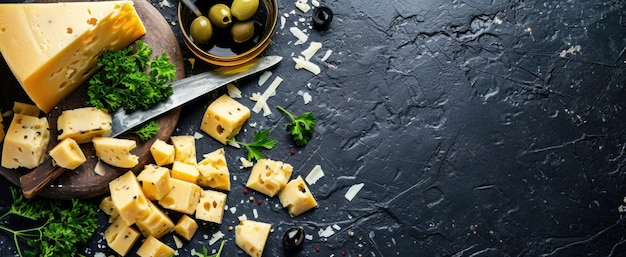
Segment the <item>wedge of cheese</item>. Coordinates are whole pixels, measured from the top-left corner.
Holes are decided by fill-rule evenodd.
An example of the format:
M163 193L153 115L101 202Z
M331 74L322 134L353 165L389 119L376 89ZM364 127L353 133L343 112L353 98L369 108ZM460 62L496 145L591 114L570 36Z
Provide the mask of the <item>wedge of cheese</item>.
M120 217L125 221L128 226L133 225L138 220L144 219L150 214L151 210L149 203L149 199L146 198L133 172L129 171L123 175L113 180L109 183L109 187L113 206L118 212Z
M21 167L30 168L34 168L43 162L50 138L50 134L48 122L45 117L40 118L26 115L15 114L7 131L2 151L1 165L6 168L16 168Z
M295 179L290 181L278 195L279 200L283 207L287 209L290 215L293 217L297 216L317 206L317 203L302 177L300 175Z
M197 182L201 186L209 187L226 191L230 191L230 176L228 168L225 157L225 153L223 148L220 148L210 153L204 155L204 159L198 163L196 167L199 172L199 176Z
M125 256L128 252L138 240L140 238L141 234L135 229L126 224L120 216L105 230L104 237L107 242L108 246L120 255Z
M175 250L163 243L153 236L148 236L137 251L137 255L141 257L167 257L174 256Z
M65 97L94 74L97 70L97 55L106 50L116 50L124 48L144 34L146 30L134 8L132 1L102 1L100 2L5 4L0 4L0 51L14 75L31 99L42 111L47 113Z
M58 144L52 148L49 154L59 166L64 168L74 170L82 164L86 162L86 158L83 152L80 147L76 141L70 138L66 138Z
M233 99L227 95L222 95L210 104L205 111L201 124L201 130L223 144L226 144L227 140L237 135L245 122L247 121L250 116L250 109Z
M15 113L31 116L37 117L40 115L40 111L38 107L34 105L20 102L14 102L13 111Z
M138 164L138 157L130 152L136 147L136 143L134 140L114 138L108 137L96 137L92 139L92 141L95 149L96 155L100 160L106 163L116 167L127 168L131 168Z
M270 197L274 196L283 189L289 180L292 173L293 167L289 164L277 161L266 159L260 159L253 167L246 184L246 187L253 189Z
M249 256L256 257L261 257L267 240L271 229L271 224L266 223L257 221L247 220L241 220L239 225L235 226L235 239L236 245L246 252Z
M107 137L111 135L112 131L112 118L106 109L98 109L94 107L84 107L80 108L63 111L57 120L58 140L62 140L70 137L80 144L90 142L95 137Z

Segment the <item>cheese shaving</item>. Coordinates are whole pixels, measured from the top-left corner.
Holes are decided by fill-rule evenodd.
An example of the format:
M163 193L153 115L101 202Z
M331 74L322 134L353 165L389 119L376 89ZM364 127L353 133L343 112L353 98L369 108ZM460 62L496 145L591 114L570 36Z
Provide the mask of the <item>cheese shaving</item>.
M325 175L320 165L316 165L310 172L306 177L305 180L309 185L311 185L315 183L321 178Z
M325 53L325 54L321 59L322 62L324 62L329 58L332 53L332 50L328 49Z
M241 92L234 84L230 83L226 85L228 93L228 95L232 98L240 98L242 97Z
M346 191L345 197L348 201L352 201L352 200L359 192L363 187L364 185L364 183L359 183L361 184L356 184L350 187L347 192Z
M318 236L327 238L333 235L334 235L335 231L334 233L333 229L329 226L324 229L320 229L318 233Z
M267 80L271 77L272 73L271 71L264 71L260 76L258 82L258 86L261 86L265 84Z
M304 43L308 40L308 35L306 35L303 31L296 27L290 27L290 32L299 40L293 45L298 45Z
M241 221L242 220L247 220L247 215L246 214L243 214L237 218Z
M305 58L298 57L300 58L292 58L296 64L295 63L295 67L296 69L300 69L304 68L306 70L307 70L316 75L318 75L321 71L319 66L311 62L304 59Z
M308 61L312 58L311 57L315 55L320 48L321 50L322 44L323 43L317 42L311 42L308 48L301 52L301 54L304 58L304 59Z
M276 77L274 80L268 87L261 96L260 96L255 105L252 109L255 113L259 113L262 108L264 111L264 117L268 115L265 115L266 111L272 112L268 109L266 101L270 96L275 94L276 90L283 80L281 77Z
M307 4L299 1L295 3L295 6L300 10L305 13L309 11L312 8Z
M209 241L209 245L213 245L216 242L221 239L225 236L221 231L218 231L213 234L212 235L210 240Z
M173 236L173 239L175 243L176 248L179 249L183 247L183 243L182 240L175 235L171 235Z
M308 92L304 92L300 91L299 90L298 95L302 96L304 103L305 104L307 104L311 102L312 101L312 97Z
M97 175L104 176L105 174L106 173L100 160L99 159L94 168L94 171Z
M241 168L248 168L253 166L253 162L249 161L245 158L244 157L240 157L240 161L242 165L241 164Z
M319 1L315 0L312 0L311 3L313 6L317 7L321 6L320 5Z

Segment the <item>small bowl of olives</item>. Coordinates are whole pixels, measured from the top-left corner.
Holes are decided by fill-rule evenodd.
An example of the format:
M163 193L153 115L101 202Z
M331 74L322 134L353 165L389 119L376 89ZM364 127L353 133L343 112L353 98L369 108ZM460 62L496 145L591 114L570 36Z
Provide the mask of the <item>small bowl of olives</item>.
M278 5L277 0L191 0L197 7L203 16L200 16L181 2L178 7L178 18L184 42L193 54L199 58L211 64L219 66L233 66L242 64L256 57L267 48L275 31L278 13Z

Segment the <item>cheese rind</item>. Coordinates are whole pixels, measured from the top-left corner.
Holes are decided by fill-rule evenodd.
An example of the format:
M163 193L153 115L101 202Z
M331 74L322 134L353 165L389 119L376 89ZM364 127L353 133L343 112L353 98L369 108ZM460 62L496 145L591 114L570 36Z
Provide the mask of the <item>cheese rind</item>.
M174 255L175 251L170 247L163 243L153 236L148 236L137 251L137 255L141 257L169 257Z
M212 190L205 190L203 191L196 209L195 215L196 219L213 222L221 225L224 212L224 209L226 202L227 195L224 193Z
M95 150L96 156L101 160L106 163L116 167L125 168L131 168L138 164L138 157L130 152L137 146L135 140L106 137L96 137L92 139Z
M107 137L111 135L112 131L112 118L106 109L99 109L92 107L84 107L80 108L63 111L57 120L58 140L62 140L70 137L80 144L90 142L95 137Z
M246 187L253 189L270 197L274 196L285 187L292 173L293 167L289 164L277 161L266 159L261 159L254 165L246 184Z
M139 238L141 234L133 228L126 224L120 216L105 230L104 236L107 243L109 247L122 256L125 256Z
M278 194L279 200L283 207L287 209L290 215L293 217L297 216L317 206L317 203L302 177L300 175L295 179L290 181Z
M52 3L4 4L0 5L0 50L9 67L32 101L43 111L47 113L64 98L96 72L97 55L106 50L118 50L124 48L143 35L146 31L131 1L102 1L85 3Z
M45 117L39 118L31 116L19 114L15 114L5 136L2 154L1 165L6 168L12 169L21 167L30 168L34 168L43 162L50 138L50 134L48 122Z
M226 144L226 141L238 134L241 128L250 116L250 109L233 99L227 95L222 95L210 104L205 111L201 124L201 130L223 144Z
M129 171L123 175L113 180L109 183L109 187L113 205L118 212L121 218L125 221L127 225L132 225L138 220L143 219L149 215L151 210L150 211L149 201L145 196L133 172Z
M76 141L70 138L66 138L55 146L53 148L49 153L49 154L54 160L58 165L64 168L72 170L77 168L82 164L86 162L86 158L83 152L80 147Z
M210 153L204 155L204 159L198 163L196 167L199 172L199 176L197 182L200 186L210 187L216 189L230 191L230 176L228 168L225 157L225 153L223 148L220 148Z
M235 237L236 245L246 252L249 256L256 257L261 257L268 237L271 229L271 224L256 221L248 220L241 220L239 225L235 226Z

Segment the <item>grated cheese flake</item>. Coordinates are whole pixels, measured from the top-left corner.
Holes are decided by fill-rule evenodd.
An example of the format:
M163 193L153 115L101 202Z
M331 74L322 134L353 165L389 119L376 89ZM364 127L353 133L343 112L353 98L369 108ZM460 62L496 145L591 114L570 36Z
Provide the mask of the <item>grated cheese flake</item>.
M258 86L261 86L265 84L267 80L271 77L272 73L271 71L264 71L260 76L258 82Z
M325 175L320 165L316 165L310 172L306 177L305 180L309 185L311 185L315 183L321 178Z
M99 159L94 168L94 171L97 175L104 176L106 173L100 160Z
M331 227L332 226L329 226L324 229L320 229L318 232L318 236L327 238L331 236L335 233Z
M225 236L221 231L218 231L213 234L212 235L210 240L209 241L209 245L213 245L216 242L221 239Z
M319 66L311 62L304 59L304 58L299 57L297 58L292 58L296 64L295 63L295 68L298 69L305 68L303 69L307 70L316 75L318 75L321 71Z
M290 32L299 40L293 45L298 45L304 43L308 40L308 35L306 35L303 31L296 27L290 27Z
M252 109L255 113L259 113L262 108L264 111L264 117L267 109L268 110L269 110L269 106L268 108L266 102L268 98L276 93L276 90L283 80L281 77L276 77L274 80L263 93L259 98L256 103L254 107Z
M361 184L356 184L350 187L347 192L346 191L345 197L348 201L352 201L352 200L364 186L364 183L359 183Z
M298 9L304 13L308 12L311 8L308 4L307 4L303 2L299 1L295 3L295 5Z
M248 168L253 166L253 162L249 161L245 158L244 157L240 157L240 161L242 165L241 164L241 168Z
M315 55L322 46L322 43L318 42L311 42L309 45L309 47L301 52L301 54L304 58L304 59L308 61L312 58L311 57Z
M173 236L173 239L175 243L176 248L179 249L183 247L183 243L182 240L175 235L171 235Z
M234 84L230 83L226 85L227 87L228 95L232 98L242 98L241 92Z
M324 62L329 58L332 53L332 50L328 49L325 53L325 54L321 59L322 62Z

